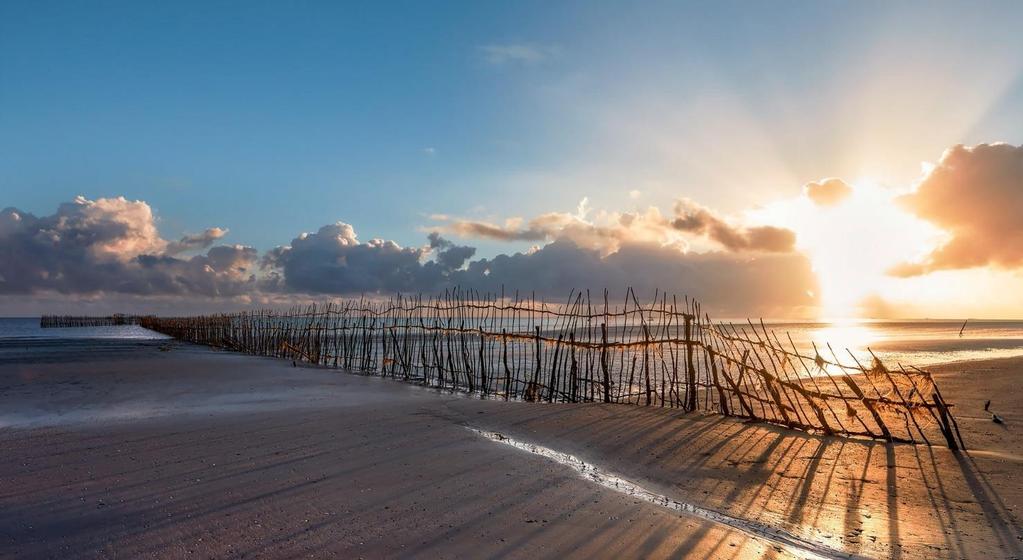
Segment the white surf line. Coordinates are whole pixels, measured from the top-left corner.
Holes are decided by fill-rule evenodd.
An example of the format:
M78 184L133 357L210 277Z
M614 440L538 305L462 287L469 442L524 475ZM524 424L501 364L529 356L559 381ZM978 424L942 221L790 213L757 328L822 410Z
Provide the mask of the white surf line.
M784 548L791 553L804 558L825 559L858 559L863 557L841 551L802 538L785 531L757 522L735 517L716 511L673 499L646 489L617 475L603 470L572 455L534 444L513 439L499 433L466 426L470 430L487 439L541 456L572 468L584 478L605 487L673 511L684 513L740 531L752 537L764 539Z
M971 456L977 456L988 457L1005 460L1016 462L1023 462L1023 456L1004 452L989 450L970 449L966 453Z

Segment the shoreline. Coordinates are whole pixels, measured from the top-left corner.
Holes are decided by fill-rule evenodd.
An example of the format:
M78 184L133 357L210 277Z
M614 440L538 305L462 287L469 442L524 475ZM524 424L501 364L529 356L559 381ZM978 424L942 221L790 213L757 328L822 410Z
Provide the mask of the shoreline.
M0 411L35 415L45 421L0 428L0 444L15 450L0 469L0 556L175 556L188 550L214 556L336 553L372 557L405 556L414 551L436 557L568 555L592 556L789 557L794 552L687 515L672 514L595 485L565 466L472 435L463 426L492 431L580 458L661 495L783 531L828 548L870 557L920 558L1023 555L1017 451L1023 441L1015 430L1023 405L1012 393L1023 370L1023 357L948 364L932 369L949 401L955 403L970 453L958 455L942 448L825 437L713 415L630 405L509 403L427 389L385 379L176 344L167 353L152 348L116 358L26 365L0 364ZM1000 427L976 412L996 393L993 406L1007 423ZM974 375L985 375L989 382L979 390Z

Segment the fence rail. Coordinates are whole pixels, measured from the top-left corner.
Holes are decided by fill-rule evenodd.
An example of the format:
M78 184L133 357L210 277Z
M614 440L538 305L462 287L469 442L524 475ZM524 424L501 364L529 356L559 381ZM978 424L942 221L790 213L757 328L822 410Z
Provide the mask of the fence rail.
M780 335L762 324L713 323L694 300L661 294L645 305L628 289L624 303L610 304L607 291L594 299L589 292L573 293L564 304L552 305L531 297L480 294L472 291L451 290L435 297L395 296L386 301L364 299L339 301L299 308L175 318L139 317L139 325L193 343L397 378L434 387L471 392L485 397L532 401L624 403L721 413L829 435L859 436L889 441L928 443L938 437L952 449L965 448L954 417L929 372L913 367L888 367L872 354L871 364L863 365L850 351L846 360L831 348L799 349L788 335Z

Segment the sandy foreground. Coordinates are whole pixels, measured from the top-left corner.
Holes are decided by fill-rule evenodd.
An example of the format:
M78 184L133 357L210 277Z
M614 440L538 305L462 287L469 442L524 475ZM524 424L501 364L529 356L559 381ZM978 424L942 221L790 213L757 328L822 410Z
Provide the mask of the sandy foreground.
M620 405L554 405L484 401L389 381L173 343L169 352L149 343L33 363L0 362L0 557L396 557L448 558L491 557L761 557L1004 558L1023 557L1023 394L1023 358L967 363L938 369L943 394L954 403L970 452L958 455L946 449L821 437L715 416ZM574 456L656 494L749 522L731 525L673 510L596 483L564 463L481 436L469 426ZM995 425L982 410L987 399L1006 424ZM785 545L787 537L806 543L805 547ZM764 537L777 529L785 538Z

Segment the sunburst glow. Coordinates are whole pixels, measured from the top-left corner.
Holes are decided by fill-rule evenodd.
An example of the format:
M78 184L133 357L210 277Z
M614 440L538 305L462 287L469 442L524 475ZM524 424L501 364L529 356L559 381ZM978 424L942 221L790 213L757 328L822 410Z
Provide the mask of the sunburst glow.
M895 281L885 272L899 262L918 256L942 237L941 231L903 211L893 201L901 192L878 185L867 178L854 182L852 195L835 206L818 206L803 196L776 203L752 213L756 219L789 227L797 232L799 248L810 257L819 285L822 317L837 319L877 313L876 305L881 302Z

